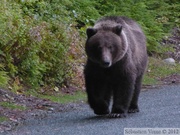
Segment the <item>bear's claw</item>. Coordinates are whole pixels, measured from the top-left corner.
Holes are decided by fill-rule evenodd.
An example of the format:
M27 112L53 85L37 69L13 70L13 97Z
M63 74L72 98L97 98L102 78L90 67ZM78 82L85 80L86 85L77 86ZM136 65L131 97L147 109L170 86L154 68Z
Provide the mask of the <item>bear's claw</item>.
M134 113L139 112L139 109L130 109L129 108L128 113Z
M110 118L125 118L126 116L126 114L113 113L106 115Z

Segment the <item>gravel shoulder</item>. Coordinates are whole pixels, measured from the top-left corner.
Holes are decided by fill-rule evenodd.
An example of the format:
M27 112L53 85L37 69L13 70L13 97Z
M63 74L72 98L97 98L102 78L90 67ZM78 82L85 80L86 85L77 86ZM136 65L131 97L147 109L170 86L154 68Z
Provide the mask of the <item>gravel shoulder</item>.
M76 109L79 106L81 106L81 103L74 103L62 104L53 102L49 100L37 98L37 97L22 95L15 94L7 90L1 89L0 90L0 102L6 102L11 103L18 106L23 106L27 109L13 109L5 107L4 107L0 105L0 116L2 117L4 116L9 119L8 120L0 123L0 133L4 132L5 131L12 130L19 125L20 125L26 120L31 119L44 118L48 115L52 113L59 112L64 112Z
M159 88L151 89L152 90L147 90L141 93L139 102L140 108L140 112L133 114L129 114L126 118L112 119L105 117L99 117L94 114L87 104L83 104L75 109L70 111L64 112L60 112L48 114L47 116L43 118L39 117L35 119L28 119L11 131L2 133L2 135L43 135L41 134L48 135L71 135L69 134L78 135L85 135L83 134L90 135L94 134L109 135L109 134L116 135L122 135L124 131L124 128L180 128L179 120L180 122L180 107L179 109L180 101L179 102L180 94L180 85L164 85Z

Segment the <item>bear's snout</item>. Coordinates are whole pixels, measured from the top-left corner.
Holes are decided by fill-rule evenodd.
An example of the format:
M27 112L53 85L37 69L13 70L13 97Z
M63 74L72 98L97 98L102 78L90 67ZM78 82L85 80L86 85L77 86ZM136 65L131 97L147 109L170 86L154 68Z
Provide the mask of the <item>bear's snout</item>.
M102 60L101 63L102 67L108 68L109 67L112 65L111 55L106 52L106 54L105 52L102 56Z

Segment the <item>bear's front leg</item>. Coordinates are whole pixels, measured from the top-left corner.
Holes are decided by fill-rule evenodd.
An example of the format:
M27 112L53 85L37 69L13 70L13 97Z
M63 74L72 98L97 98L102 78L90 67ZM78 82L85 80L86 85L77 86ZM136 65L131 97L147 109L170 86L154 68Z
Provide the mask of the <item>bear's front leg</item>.
M128 82L128 79L124 79L121 83L116 85L116 87L114 87L113 94L113 105L111 114L109 114L109 117L112 118L122 118L127 116L127 114L132 98L134 91L134 82L131 78Z
M88 102L90 106L94 111L95 114L98 115L105 115L110 113L109 109L109 105L108 101L107 101L100 97L96 97L95 95L88 94Z
M95 114L99 115L103 115L108 114L110 113L109 108L109 106L111 94L110 88L109 90L108 87L102 83L95 79L92 80L88 78L86 80L86 90L88 98L88 102L90 106L94 111Z

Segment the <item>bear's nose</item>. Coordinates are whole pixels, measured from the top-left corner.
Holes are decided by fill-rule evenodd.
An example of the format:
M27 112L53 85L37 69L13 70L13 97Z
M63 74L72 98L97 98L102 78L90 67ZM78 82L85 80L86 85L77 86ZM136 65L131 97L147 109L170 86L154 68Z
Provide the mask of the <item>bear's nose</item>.
M107 61L103 61L105 62L102 62L103 67L110 67L111 63L112 62Z

